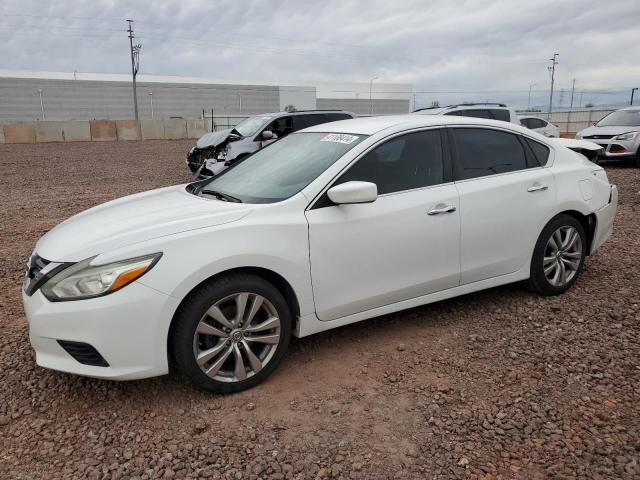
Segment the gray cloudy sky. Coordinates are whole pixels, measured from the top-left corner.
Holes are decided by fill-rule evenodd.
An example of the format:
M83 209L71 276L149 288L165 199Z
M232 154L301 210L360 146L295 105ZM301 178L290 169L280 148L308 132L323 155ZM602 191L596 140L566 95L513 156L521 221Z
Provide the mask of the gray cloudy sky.
M159 1L107 0L69 1L3 0L0 5L0 69L16 69L122 73L131 71L124 19L134 18L136 32L142 45L141 73L255 80L336 80L365 81L377 74L381 81L413 83L419 107L436 99L444 103L469 100L507 101L516 105L526 104L529 85L535 83L532 104L545 104L549 87L548 60L555 51L560 54L556 77L558 89L565 88L564 102L568 107L572 78L576 78L576 91L582 92L582 103L613 103L628 100L630 87L640 86L640 0L529 0L443 1L359 0L320 1L286 0L167 0Z

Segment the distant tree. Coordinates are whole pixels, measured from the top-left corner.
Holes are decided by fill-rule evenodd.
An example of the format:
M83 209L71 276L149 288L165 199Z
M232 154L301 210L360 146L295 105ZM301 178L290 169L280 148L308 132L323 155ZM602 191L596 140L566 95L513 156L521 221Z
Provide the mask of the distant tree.
M591 103L588 103L583 107L588 108L592 108L595 106Z
M439 108L440 106L440 102L437 100L435 100L431 102L431 108Z
M290 104L285 106L284 110L289 113L296 112L297 110L295 106L296 105Z

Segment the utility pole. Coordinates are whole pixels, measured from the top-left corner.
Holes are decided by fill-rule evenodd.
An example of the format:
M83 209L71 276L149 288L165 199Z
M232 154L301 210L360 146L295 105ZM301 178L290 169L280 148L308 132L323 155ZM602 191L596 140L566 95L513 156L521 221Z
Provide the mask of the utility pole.
M571 112L573 105L574 95L576 79L575 77L573 78L571 94L570 106L570 110Z
M539 84L535 83L529 85L529 91L528 98L527 111L529 111L530 110L531 96L532 87L537 85Z
M553 96L554 84L555 68L558 63L557 58L559 55L558 53L554 53L553 58L549 60L552 62L552 65L549 69L551 73L551 84L550 93L549 108L548 119L550 122L551 118L552 108Z
M638 87L634 87L633 89L632 87L630 102L630 106L633 106L634 94L634 92L638 90Z
M135 120L137 121L139 117L138 112L137 94L136 87L136 78L139 68L139 56L140 50L142 46L139 44L133 45L134 33L132 26L134 21L132 20L126 20L128 23L128 37L130 41L131 64L132 68L132 76L133 94L134 106Z
M372 85L374 80L378 79L378 76L375 76L370 79L370 102L370 115L373 115L373 110L372 91Z

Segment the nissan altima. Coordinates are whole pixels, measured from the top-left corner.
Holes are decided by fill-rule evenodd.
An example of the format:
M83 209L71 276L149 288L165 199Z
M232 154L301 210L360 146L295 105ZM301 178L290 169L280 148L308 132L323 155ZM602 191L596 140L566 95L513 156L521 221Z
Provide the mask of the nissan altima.
M124 380L163 375L174 369L199 387L213 392L232 392L255 386L273 372L285 354L291 335L302 337L369 318L520 280L542 295L561 295L577 281L586 258L610 237L619 194L603 169L558 142L511 123L467 117L406 115L354 119L318 125L287 136L212 179L140 193L100 205L64 221L41 238L29 260L23 288L23 300L38 365L85 376Z

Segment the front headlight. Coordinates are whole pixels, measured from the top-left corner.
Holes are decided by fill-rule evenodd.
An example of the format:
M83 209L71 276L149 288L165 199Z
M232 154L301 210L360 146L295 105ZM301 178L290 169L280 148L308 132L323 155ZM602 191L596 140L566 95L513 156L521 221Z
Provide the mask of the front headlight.
M619 135L614 138L614 140L631 140L637 138L640 134L639 130L634 132L629 132Z
M582 139L582 132L577 132L575 136L575 139L579 139L578 140Z
M102 265L91 266L90 263L95 257L79 262L63 270L48 281L41 288L42 292L49 301L58 301L77 300L98 297L115 292L139 278L153 267L161 257L162 253L157 253Z

